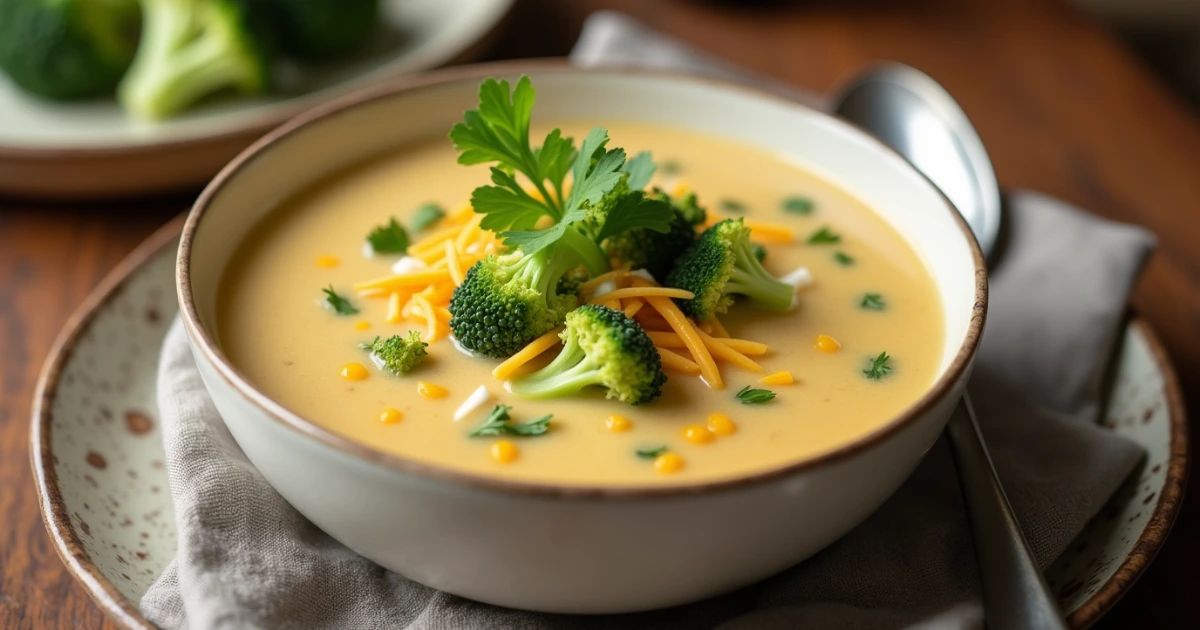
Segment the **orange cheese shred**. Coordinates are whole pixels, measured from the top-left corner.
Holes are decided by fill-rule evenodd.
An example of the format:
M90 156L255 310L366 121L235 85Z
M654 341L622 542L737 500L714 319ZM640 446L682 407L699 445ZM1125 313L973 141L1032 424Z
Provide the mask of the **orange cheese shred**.
M464 277L464 272L459 260L454 241L446 241L444 246L448 270L452 281L457 286L462 284Z
M713 356L733 364L741 368L754 372L763 372L764 368L749 358L726 345L716 340L703 331L697 330L696 333L700 337L704 344L711 352Z
M787 226L760 221L752 219L743 219L744 224L751 230L751 239L767 242L778 243L792 243L795 239L795 234L793 228Z
M639 297L659 296L672 298L689 299L694 298L694 293L681 289L662 287L629 287L614 290L601 295L592 296L590 303L604 303L612 300Z
M403 317L402 310L402 298L400 293L394 292L389 295L386 315L385 320L390 323L397 323L401 321Z
M708 349L697 331L669 297L658 296L646 296L646 300L667 322L671 327L684 341L694 360L699 366L701 374L709 386L714 389L723 389L723 381L720 373Z
M700 368L698 364L682 356L664 348L658 347L656 349L660 356L663 368L680 372L690 376L695 376L700 374Z
M535 340L494 368L492 372L494 378L498 380L505 380L523 365L558 343L562 328L560 327L543 335Z
M444 280L449 279L449 271L443 269L425 270L379 278L354 284L355 292L377 289L392 290L409 287L418 287Z
M718 337L712 337L712 340L747 356L758 356L766 354L770 348L765 344L747 340ZM677 349L686 347L682 339L676 333L660 331L648 331L649 336L656 346L664 348Z

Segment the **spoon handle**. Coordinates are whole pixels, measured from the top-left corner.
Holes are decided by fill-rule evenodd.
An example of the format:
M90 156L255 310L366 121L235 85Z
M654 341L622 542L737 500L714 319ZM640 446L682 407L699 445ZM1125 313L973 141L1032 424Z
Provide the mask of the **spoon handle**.
M983 440L970 398L965 393L946 428L950 439L974 540L982 587L986 624L989 630L1011 630L1035 628L1051 630L1068 628L1033 558L1027 543L1002 488Z

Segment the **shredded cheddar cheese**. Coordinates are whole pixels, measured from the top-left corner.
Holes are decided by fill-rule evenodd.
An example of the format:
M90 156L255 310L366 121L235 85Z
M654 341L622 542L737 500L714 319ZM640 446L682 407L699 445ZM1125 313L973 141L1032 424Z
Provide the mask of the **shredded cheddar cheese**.
M660 296L647 296L646 299L650 304L668 323L671 327L682 339L698 365L702 375L708 385L714 389L720 389L724 387L722 377L709 351L692 324L669 298Z
M700 374L700 368L698 364L684 357L669 350L655 346L658 352L664 369L669 369L693 376Z
M559 335L562 331L561 327L547 333L530 343L521 350L504 361L491 371L495 380L505 380L523 365L550 348L560 342Z
M731 363L743 369L754 372L763 372L764 368L749 358L726 345L717 341L706 333L701 330L697 330L696 333L700 337L704 344L711 352L713 356Z

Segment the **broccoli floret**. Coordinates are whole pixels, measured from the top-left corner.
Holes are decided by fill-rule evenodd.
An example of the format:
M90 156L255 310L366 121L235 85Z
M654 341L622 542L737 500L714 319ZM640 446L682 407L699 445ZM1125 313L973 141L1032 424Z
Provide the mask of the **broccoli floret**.
M696 239L695 226L704 222L706 215L704 208L699 208L694 193L674 201L663 191L656 189L649 197L670 204L675 214L667 232L661 233L645 228L636 228L606 239L603 246L610 256L631 264L632 268L646 269L654 278L663 278L673 269L676 260Z
M732 303L734 294L745 295L757 304L775 310L785 311L791 308L795 288L770 275L756 258L749 240L750 231L740 219L726 219L714 225L699 236L694 244L680 257L674 270L667 276L666 285L693 292L695 297L688 300L677 300L682 311L699 321L706 320L717 314L725 312Z
M494 358L501 358L510 356L532 341L560 324L567 313L579 304L574 294L560 294L557 289L560 280L569 272L583 265L595 274L607 270L608 262L603 252L588 238L573 228L567 228L561 240L531 255L525 255L520 251L500 257L490 256L469 269L462 284L456 288L450 303L451 318L450 326L456 339L466 349Z
M268 89L273 52L272 37L263 27L264 19L258 11L258 5L250 0L141 0L143 11L143 28L140 43L132 65L118 89L119 100L128 112L145 118L158 119L173 115L212 93L229 90L247 94L261 93Z
M566 295L578 295L579 286L588 280L589 276L586 269L580 267L569 272L558 281L556 289L556 293Z
M660 357L651 339L637 323L620 311L597 305L585 305L566 315L566 326L561 336L564 346L560 354L545 367L513 382L512 392L524 398L548 398L572 395L589 386L598 385L607 388L607 396L634 405L650 402L659 396L667 378L662 370Z
M303 60L322 61L339 58L355 51L363 46L379 23L380 0L264 0L269 7L273 25L277 29L282 52Z
M372 343L359 345L362 349L368 351L373 362L381 369L397 375L402 375L414 369L424 361L427 355L426 349L428 344L422 341L420 335L417 331L410 331L407 338L395 335L383 340L377 336Z
M43 97L62 100L87 98L111 93L132 61L137 44L140 15L136 0L0 0L0 68L19 86L29 92Z

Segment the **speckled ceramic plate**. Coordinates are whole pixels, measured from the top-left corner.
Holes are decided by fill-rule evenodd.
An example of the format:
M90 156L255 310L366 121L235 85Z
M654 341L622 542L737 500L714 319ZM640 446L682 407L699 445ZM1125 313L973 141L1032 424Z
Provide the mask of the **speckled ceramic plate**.
M44 520L63 561L101 607L122 627L151 628L136 606L140 598L175 553L176 541L155 400L156 362L164 334L176 311L174 280L175 252L181 223L177 221L161 229L110 274L69 321L48 358L38 386L31 428L32 458ZM1104 426L1141 444L1148 454L1142 466L1046 574L1074 628L1086 627L1103 615L1130 587L1152 559L1170 530L1181 500L1188 458L1184 410L1175 376L1156 337L1145 322L1135 319L1126 330Z
M511 8L514 0L381 0L383 26L361 54L347 60L312 66L282 68L281 91L268 97L218 99L163 122L138 121L127 116L112 98L67 103L46 101L25 94L0 74L0 193L59 198L92 198L159 191L202 183L263 132L321 101L338 96L381 79L472 59L482 51Z

